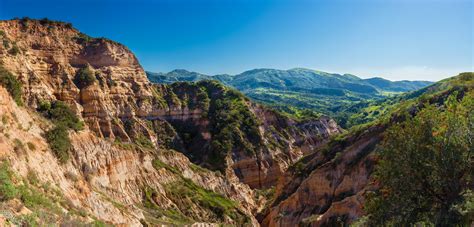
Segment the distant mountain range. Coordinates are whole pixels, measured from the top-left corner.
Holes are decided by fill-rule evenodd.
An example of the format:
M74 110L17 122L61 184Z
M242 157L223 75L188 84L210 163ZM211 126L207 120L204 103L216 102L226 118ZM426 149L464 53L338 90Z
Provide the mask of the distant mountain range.
M207 75L182 69L177 69L167 73L161 73L147 72L148 78L156 83L170 83L182 81L217 80L231 86L243 91L248 89L269 88L297 91L311 91L319 88L340 90L344 90L361 93L374 93L386 91L391 92L403 92L415 90L426 86L433 83L429 81L392 81L377 77L366 79L362 79L354 75L346 74L342 75L301 68L297 68L288 70L268 69L255 69L247 71L237 75L222 74L214 75Z
M320 113L332 116L337 115L342 106L352 105L360 101L364 101L381 99L394 94L417 90L433 83L426 81L392 81L381 78L377 78L363 79L351 74L337 74L301 68L296 68L288 70L268 69L255 69L247 71L237 75L219 74L221 75L207 75L180 69L165 73L160 73L146 72L149 80L156 83L190 82L204 80L217 80L227 85L237 89L253 99L275 107L287 113L297 116L303 115L304 109L308 109Z

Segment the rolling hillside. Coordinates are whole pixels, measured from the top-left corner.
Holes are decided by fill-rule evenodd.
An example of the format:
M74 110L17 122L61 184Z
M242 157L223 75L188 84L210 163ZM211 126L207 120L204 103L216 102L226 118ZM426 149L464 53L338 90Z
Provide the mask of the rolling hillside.
M340 113L340 109L357 108L354 104L363 103L372 100L380 100L390 96L404 92L413 91L432 84L431 82L425 81L398 81L394 82L380 78L362 79L356 76L348 74L334 74L308 69L297 68L289 70L265 69L256 69L247 71L237 75L219 75L211 76L184 70L175 70L168 73L155 73L147 72L148 79L155 83L171 83L181 81L218 80L239 90L254 100L261 102L274 107L286 113L299 117L304 117L308 114L308 110L335 117L345 126L344 122L348 122L348 116ZM367 106L364 103L361 107Z

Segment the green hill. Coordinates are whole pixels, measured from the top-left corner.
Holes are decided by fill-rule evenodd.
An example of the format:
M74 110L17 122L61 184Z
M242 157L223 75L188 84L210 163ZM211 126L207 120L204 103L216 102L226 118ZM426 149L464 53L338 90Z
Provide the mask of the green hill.
M154 83L171 83L181 81L217 80L239 90L252 99L274 107L288 114L298 117L304 117L310 111L335 117L341 125L347 127L358 121L350 121L349 116L372 103L403 92L413 91L432 84L432 82L424 81L391 81L380 78L363 79L350 74L337 74L301 68L287 70L267 69L253 69L237 75L229 75L225 74L212 76L184 70L175 70L168 73L155 73L147 72L148 78ZM346 114L347 110L351 114ZM347 121L351 123L346 125Z

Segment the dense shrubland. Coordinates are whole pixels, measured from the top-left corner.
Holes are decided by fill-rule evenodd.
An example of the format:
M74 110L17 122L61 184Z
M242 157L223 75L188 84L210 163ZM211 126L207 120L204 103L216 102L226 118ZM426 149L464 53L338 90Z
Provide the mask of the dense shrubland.
M210 169L223 171L225 168L225 158L229 152L236 150L241 150L250 156L254 156L260 151L262 144L261 138L258 131L258 122L253 113L250 111L247 103L248 99L239 92L229 88L216 81L202 81L195 83L181 82L170 85L175 93L179 96L180 100L184 100L184 104L191 109L202 109L204 118L209 119L209 128L212 138L209 145L204 143L199 132L199 126L193 126L190 124L174 122L174 126L188 149L204 153L190 155L193 162L201 163ZM184 90L191 91L192 96L182 96Z
M451 95L443 106L427 105L414 117L407 116L408 120L390 127L386 134L386 139L381 146L380 156L381 160L376 169L375 177L382 187L370 195L366 206L369 216L369 222L375 225L410 225L418 223L429 223L438 226L469 224L468 219L472 220L474 212L472 189L474 185L473 159L474 143L474 93L466 93L462 100L457 100L457 94Z

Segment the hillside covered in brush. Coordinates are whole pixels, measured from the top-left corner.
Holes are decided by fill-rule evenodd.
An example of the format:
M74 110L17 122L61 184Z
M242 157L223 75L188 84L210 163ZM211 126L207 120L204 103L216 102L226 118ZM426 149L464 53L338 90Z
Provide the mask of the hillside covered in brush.
M170 83L180 81L216 80L233 87L255 100L275 107L282 111L298 117L303 117L310 110L318 113L336 117L345 123L349 116L340 113L340 109L356 108L355 104L362 103L362 105L370 101L383 99L388 96L405 92L417 90L431 84L431 82L425 81L397 81L393 82L382 78L378 78L362 79L356 76L348 74L341 75L306 69L297 68L288 70L264 69L256 69L247 71L237 75L219 75L211 76L184 70L175 70L168 73L158 73L146 72L150 81L157 83Z
M329 226L353 224L360 226L403 225L423 224L441 226L469 226L474 216L472 189L474 176L472 171L474 165L472 152L474 148L472 140L474 128L474 73L463 73L457 76L441 81L421 90L403 95L395 104L390 99L390 107L378 119L352 129L335 137L326 145L292 165L277 186L271 203L258 217L263 226Z

